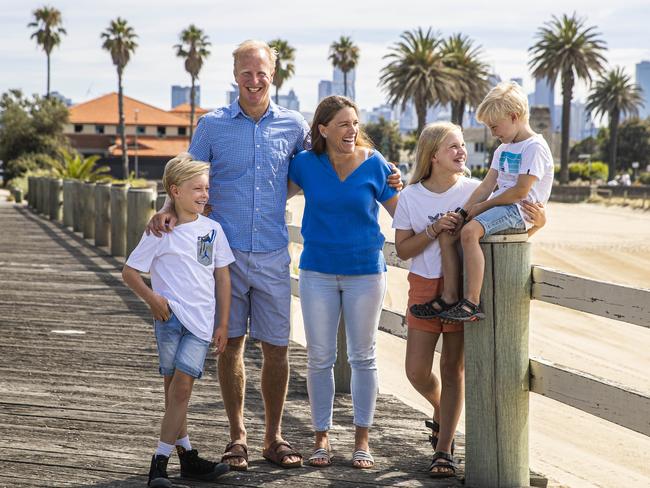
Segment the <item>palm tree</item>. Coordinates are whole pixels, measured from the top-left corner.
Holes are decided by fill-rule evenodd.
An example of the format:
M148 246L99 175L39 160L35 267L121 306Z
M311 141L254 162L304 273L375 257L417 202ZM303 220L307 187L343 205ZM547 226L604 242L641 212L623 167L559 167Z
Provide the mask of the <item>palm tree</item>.
M617 67L602 76L591 90L586 102L586 110L596 116L607 115L609 120L609 179L613 179L616 175L617 137L621 115L638 115L638 110L643 104L642 89L637 85L632 83L630 78L621 67Z
M184 30L180 33L180 39L181 43L174 46L176 50L176 55L185 59L185 68L191 77L190 103L191 107L190 116L190 130L189 137L191 141L193 134L194 122L196 106L195 99L195 84L204 61L210 54L208 47L212 44L208 40L208 36L200 29L191 23L188 28Z
M553 16L551 21L545 23L538 31L536 36L539 40L528 49L531 54L529 66L535 78L546 78L552 86L560 75L561 80L563 104L562 109L561 170L560 179L561 183L568 183L569 130L571 101L573 96L573 90L576 80L592 81L592 72L600 74L604 70L606 43L599 38L600 34L595 31L595 27L586 27L584 19L578 19L575 13L570 17L565 14L560 18Z
M483 55L481 45L474 47L473 42L470 38L462 34L454 34L442 41L441 50L444 65L459 72L456 79L462 88L451 98L451 121L456 124L462 126L466 106L474 107L478 106L486 94L489 88L488 74L488 65L480 59Z
M355 68L358 62L359 56L359 48L353 42L349 36L341 36L338 41L333 42L330 47L330 53L328 58L334 67L339 69L342 71L344 79L344 96L347 96L347 73Z
M440 48L441 41L437 34L432 32L430 27L425 33L420 27L416 30L402 32L400 41L390 48L391 52L383 57L391 61L381 70L380 84L388 94L388 102L394 106L400 102L403 110L411 99L414 103L418 120L417 136L423 130L426 120L426 113L428 108L437 104L449 103L459 90L456 81L457 71L447 66Z
M132 27L130 27L125 19L119 17L111 21L108 28L101 34L101 38L104 39L103 48L110 52L114 66L116 66L118 78L118 93L119 133L121 137L121 144L123 164L123 178L127 179L129 175L128 170L128 156L126 142L124 110L123 109L123 95L122 76L125 67L128 63L137 46L135 39L137 36Z
M42 47L46 54L47 64L47 90L46 95L49 99L50 93L50 56L53 48L59 45L61 41L61 36L66 34L66 30L62 26L62 19L61 12L53 7L44 6L33 11L34 21L29 23L28 27L38 29L29 37L35 38L38 45Z
M269 42L270 47L276 50L277 58L276 56L275 70L273 79L273 83L275 87L275 103L277 104L279 100L279 90L285 81L291 77L292 77L295 71L295 66L292 61L295 61L295 48L289 45L287 41L279 38Z

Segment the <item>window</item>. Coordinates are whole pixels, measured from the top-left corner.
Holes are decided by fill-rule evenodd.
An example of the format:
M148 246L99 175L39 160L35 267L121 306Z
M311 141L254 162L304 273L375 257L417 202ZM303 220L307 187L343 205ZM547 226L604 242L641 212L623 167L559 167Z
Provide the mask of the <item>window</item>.
M74 127L74 132L77 133L81 133L83 130L83 125L81 124L75 124Z
M162 126L158 126L157 129L157 135L160 137L162 137L166 135L166 127Z
M483 142L475 142L474 145L474 152L485 152L485 146Z
M146 130L145 126L137 126L136 131L137 134L139 135L143 135L145 134Z
M178 135L181 136L185 136L187 135L187 131L186 127L179 127L178 130Z
M105 126L103 125L95 125L95 133L98 134L104 134L105 128Z

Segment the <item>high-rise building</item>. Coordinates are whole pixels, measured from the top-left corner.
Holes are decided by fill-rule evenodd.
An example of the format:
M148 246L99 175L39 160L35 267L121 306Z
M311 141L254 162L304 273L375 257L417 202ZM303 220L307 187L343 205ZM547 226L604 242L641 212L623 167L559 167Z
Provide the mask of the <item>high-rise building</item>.
M278 105L287 108L291 110L300 111L300 102L293 89L291 89L288 94L284 95L280 94L278 97ZM276 99L272 96L273 100Z
M644 103L644 106L639 108L639 114L641 118L645 118L650 117L650 61L642 61L636 65L635 80L642 90L642 95Z
M171 88L171 104L172 108L185 103L189 104L191 95L191 86L185 86L173 85ZM195 105L200 107L200 86L195 84Z
M355 100L355 86L356 70L354 69L348 71L345 77L346 79L346 83L344 81L344 73L338 68L334 68L333 73L332 90L333 94L342 95L346 94L348 98ZM344 89L347 83L347 87L347 90Z
M318 103L325 98L333 94L332 91L332 81L326 80L320 80L318 87L318 99L317 103Z
M555 100L554 85L545 78L539 78L535 80L535 91L532 95L532 99L529 97L529 105L534 106L540 106L549 108L551 119L551 123L552 131L556 131L560 130L558 126L560 118L556 117L555 104Z
M227 91L226 94L226 103L229 107L239 96L239 92L238 85L233 83L231 85L231 90Z

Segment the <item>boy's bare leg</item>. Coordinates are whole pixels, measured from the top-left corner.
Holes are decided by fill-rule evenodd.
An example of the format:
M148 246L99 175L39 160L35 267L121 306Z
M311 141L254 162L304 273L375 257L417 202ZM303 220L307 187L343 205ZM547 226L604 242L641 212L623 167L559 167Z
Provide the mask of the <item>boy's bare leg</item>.
M456 303L459 299L460 279L460 261L456 245L459 235L455 235L447 232L442 232L438 237L441 252L443 277L443 285L442 298L445 303L450 304Z
M167 444L174 445L176 441L179 437L179 433L186 421L187 409L193 386L194 378L182 372L176 370L170 381L166 396L166 407L161 426L160 440Z
M463 250L464 262L464 270L466 277L466 284L464 297L473 304L478 305L480 301L480 295L484 273L485 259L479 243L485 232L482 225L473 219L463 227L461 231L461 241Z
M261 384L265 410L265 430L264 449L268 448L273 442L282 440L281 425L283 410L287 392L289 376L288 346L278 346L262 341L263 358ZM287 456L283 459L283 463L292 463L300 460L299 456Z
M169 388L172 382L173 376L165 376L164 379L165 404L165 410L167 410L169 406ZM188 435L187 426L187 417L185 416L181 427L177 436L177 439L180 439Z
M230 438L232 442L240 442L245 444L247 440L243 414L245 386L246 380L243 356L245 341L245 336L229 339L225 351L218 356L218 376L223 400L230 427ZM232 457L223 461L233 466L245 466L247 463L245 459L240 457Z

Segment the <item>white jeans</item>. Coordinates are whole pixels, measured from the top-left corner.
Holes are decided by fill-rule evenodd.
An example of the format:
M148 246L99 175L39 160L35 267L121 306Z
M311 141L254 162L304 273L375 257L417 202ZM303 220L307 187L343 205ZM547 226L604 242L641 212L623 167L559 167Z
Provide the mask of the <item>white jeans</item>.
M355 426L370 427L373 421L378 388L376 358L376 336L386 285L385 273L361 275L338 275L300 270L300 298L307 343L308 361L307 384L311 407L313 428L318 432L327 431L331 428L334 394L334 384L333 367L336 360L339 317L342 313L345 322L348 360L352 370L351 387Z

